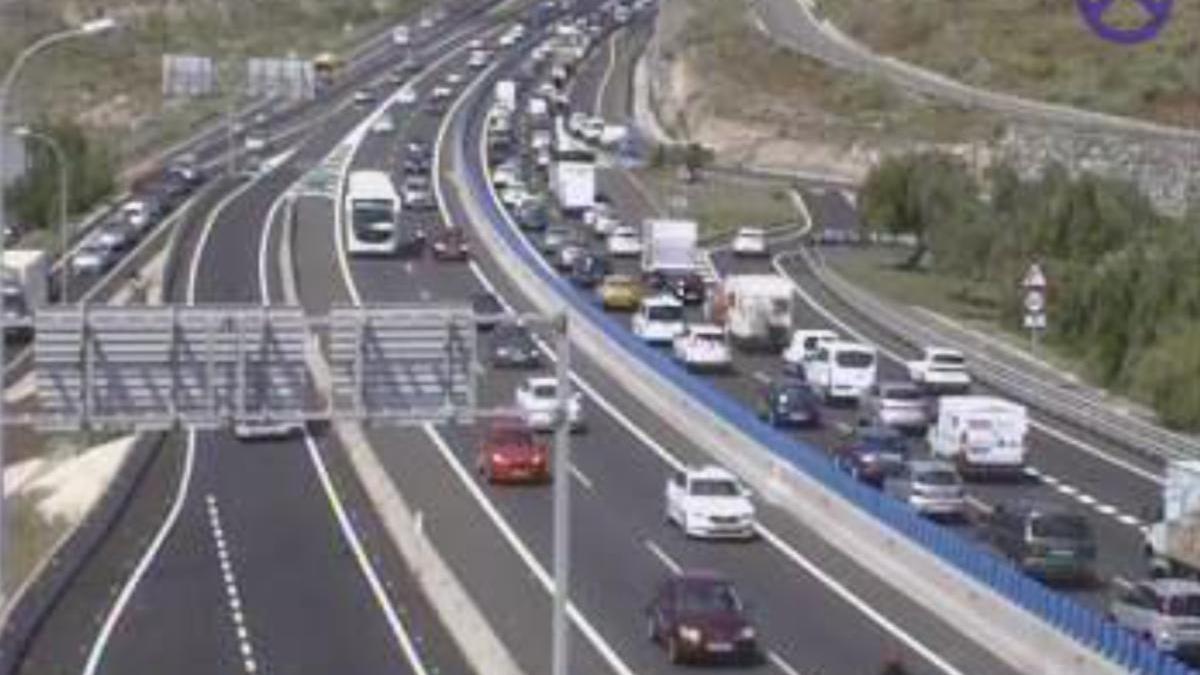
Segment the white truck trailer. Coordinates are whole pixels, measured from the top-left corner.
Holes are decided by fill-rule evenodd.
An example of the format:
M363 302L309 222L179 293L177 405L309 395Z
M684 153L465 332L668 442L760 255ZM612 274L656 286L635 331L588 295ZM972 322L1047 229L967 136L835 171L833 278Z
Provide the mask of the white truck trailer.
M778 275L751 274L747 275L731 275L722 280L706 300L706 313L710 321L726 327L734 344L740 348L779 351L785 347L792 333L793 291L790 281Z
M496 102L496 106L501 110L511 114L517 111L518 99L517 83L511 79L504 79L496 82L494 86L494 97Z
M663 273L667 274L693 272L697 267L698 225L695 221L679 219L646 219L642 228L643 239L641 265L643 273L648 274Z
M928 442L932 456L954 462L962 475L977 475L1016 474L1023 471L1027 452L1028 415L1025 406L1008 400L992 396L967 395L963 396L943 396L938 399L935 422L928 429Z
M48 303L49 259L45 251L33 249L5 250L3 261L3 274L0 280L0 294L3 300L4 338L20 340L31 338L33 334L32 320L36 309Z
M574 152L567 154L561 154L552 162L549 179L551 189L563 211L569 213L578 213L594 206L596 191L596 172L594 155L587 152Z
M1176 460L1167 463L1162 491L1161 517L1145 530L1145 551L1150 565L1151 573L1157 576L1177 576L1200 577L1200 460Z

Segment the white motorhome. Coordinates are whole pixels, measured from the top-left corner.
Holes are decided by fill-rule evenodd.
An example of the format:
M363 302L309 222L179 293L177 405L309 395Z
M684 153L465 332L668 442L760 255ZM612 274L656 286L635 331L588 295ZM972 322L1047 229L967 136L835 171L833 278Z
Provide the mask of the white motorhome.
M710 321L726 327L735 345L744 348L759 348L775 351L782 349L786 344L792 330L792 313L794 301L792 287L789 281L777 275L732 275L723 279L707 300L706 313Z
M963 475L986 473L1015 473L1023 470L1027 451L1026 443L1028 427L1027 411L1024 405L996 397L995 396L944 396L938 399L935 422L929 426L928 441L932 456L954 461Z
M872 346L848 341L836 340L822 343L803 361L803 371L806 382L826 400L858 400L873 386L877 383L878 357L876 349Z
M400 249L399 224L401 209L401 199L387 173L380 171L357 171L350 174L345 195L346 246L350 255L386 255L395 253Z
M695 221L678 219L648 219L643 223L642 234L643 238L641 266L643 273L677 273L694 271L697 266L698 225Z

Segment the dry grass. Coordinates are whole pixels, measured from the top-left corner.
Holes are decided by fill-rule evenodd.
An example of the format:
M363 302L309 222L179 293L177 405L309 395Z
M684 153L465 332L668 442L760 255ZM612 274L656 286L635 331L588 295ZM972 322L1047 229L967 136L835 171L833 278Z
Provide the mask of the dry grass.
M1096 37L1079 17L1075 2L1064 0L826 0L820 10L844 31L878 50L977 85L1120 114L1136 115L1174 124L1200 127L1200 2L1175 2L1171 22L1155 41L1136 46L1119 46ZM1116 2L1107 19L1112 25L1138 26L1142 16L1134 1Z
M651 195L657 204L682 206L684 210L672 214L693 219L699 223L701 238L717 237L746 225L769 225L786 223L797 220L797 214L789 199L784 186L771 187L714 179L708 179L686 186L675 179L673 171L665 169L646 169L636 172L636 178Z

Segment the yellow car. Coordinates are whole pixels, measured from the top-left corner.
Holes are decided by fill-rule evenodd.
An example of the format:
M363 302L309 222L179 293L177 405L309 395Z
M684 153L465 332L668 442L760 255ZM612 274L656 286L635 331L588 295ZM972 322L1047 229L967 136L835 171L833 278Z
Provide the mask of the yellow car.
M608 275L603 280L598 290L604 309L624 310L631 311L637 309L641 301L643 293L640 282L633 277L626 275Z

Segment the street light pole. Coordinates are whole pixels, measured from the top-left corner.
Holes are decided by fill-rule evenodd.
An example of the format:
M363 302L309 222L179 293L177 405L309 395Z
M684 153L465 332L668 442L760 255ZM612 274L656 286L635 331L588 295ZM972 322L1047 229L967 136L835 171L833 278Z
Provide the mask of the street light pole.
M554 587L552 621L552 675L569 675L569 625L567 611L569 599L570 505L570 483L571 479L570 436L571 431L570 408L571 404L568 320L564 313L555 320L555 336L557 391L557 410L553 458L553 559Z
M44 36L20 52L0 82L0 269L3 264L5 243L4 236L6 221L5 187L3 178L6 174L7 166L6 150L8 129L6 116L10 93L23 66L34 55L59 43L75 38L99 34L115 28L116 22L108 17L87 22L77 27ZM5 604L4 572L5 540L5 518L3 480L4 453L3 440L4 396L0 394L0 608ZM3 314L0 312L0 367L5 362ZM0 377L0 389L4 385Z
M69 243L69 175L66 155L63 151L60 144L51 136L23 126L14 129L14 135L21 138L35 140L46 145L55 157L59 175L58 185L59 207L60 269L60 303L64 304L70 301L70 266L65 259Z

